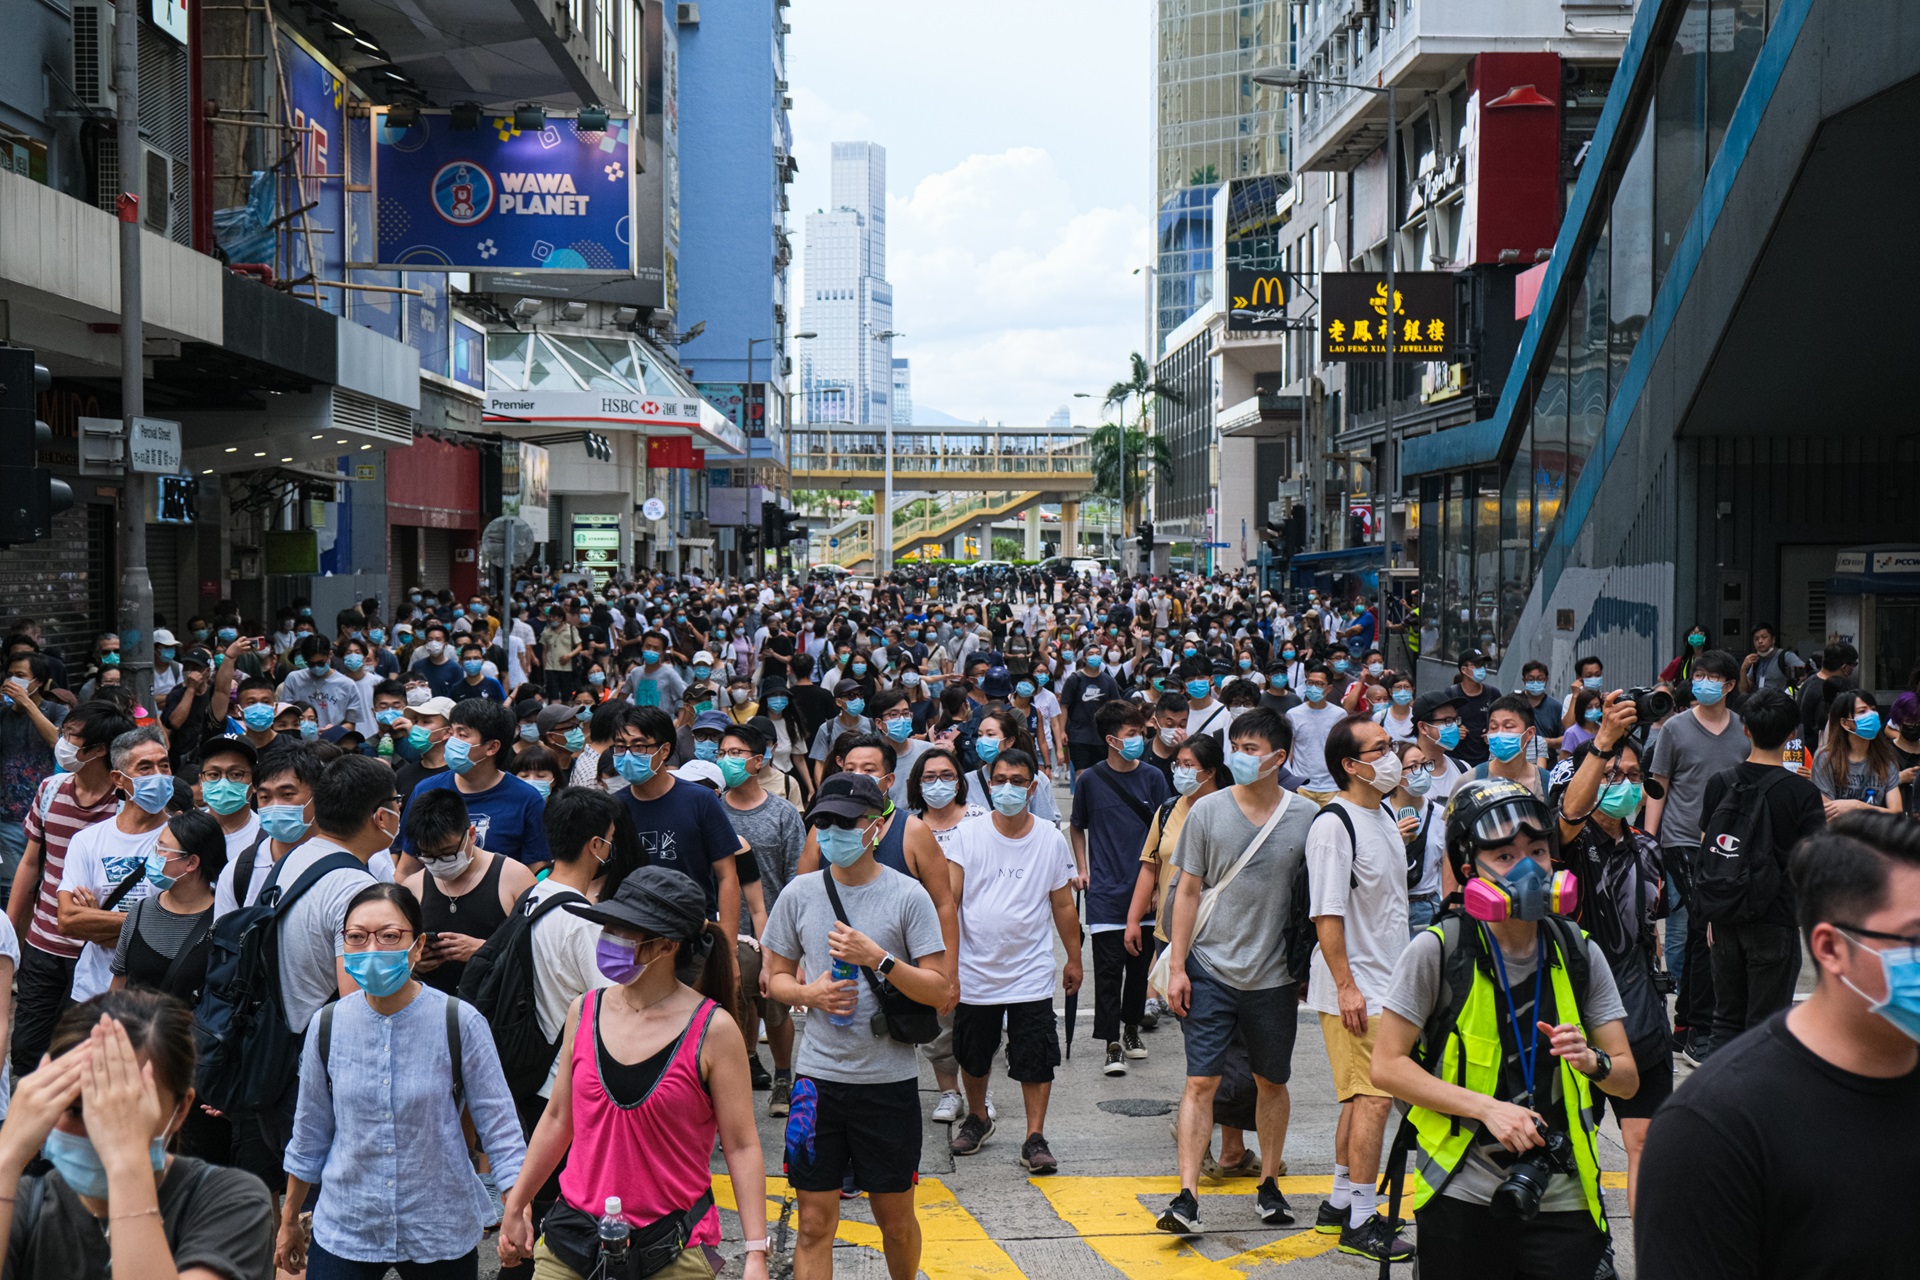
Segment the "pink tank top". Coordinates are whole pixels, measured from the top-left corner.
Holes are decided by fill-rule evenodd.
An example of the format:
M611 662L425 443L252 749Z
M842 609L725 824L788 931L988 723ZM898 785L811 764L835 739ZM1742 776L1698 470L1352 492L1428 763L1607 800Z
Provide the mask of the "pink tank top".
M645 1227L667 1214L689 1209L711 1185L710 1163L717 1136L717 1116L700 1074L699 1058L706 1031L717 1005L704 1000L677 1041L670 1062L651 1091L635 1107L622 1107L610 1097L601 1078L596 1050L602 990L588 993L575 1038L571 1065L573 1140L559 1186L568 1203L598 1217L608 1196L619 1196L623 1214L634 1227ZM719 1245L720 1222L717 1210L711 1210L691 1234L692 1244Z

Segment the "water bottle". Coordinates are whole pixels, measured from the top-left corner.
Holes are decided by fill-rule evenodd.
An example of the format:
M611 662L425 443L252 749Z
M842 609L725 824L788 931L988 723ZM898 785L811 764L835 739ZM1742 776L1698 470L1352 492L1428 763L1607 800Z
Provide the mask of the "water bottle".
M610 1196L605 1199L605 1213L598 1221L598 1235L602 1255L614 1266L622 1266L627 1258L630 1228L622 1213L622 1203L619 1197Z
M844 960L834 959L831 969L831 976L834 981L846 981L854 978L856 970L852 964ZM832 1025L844 1027L851 1025L854 1020L854 1012L843 1014L827 1014L828 1020Z

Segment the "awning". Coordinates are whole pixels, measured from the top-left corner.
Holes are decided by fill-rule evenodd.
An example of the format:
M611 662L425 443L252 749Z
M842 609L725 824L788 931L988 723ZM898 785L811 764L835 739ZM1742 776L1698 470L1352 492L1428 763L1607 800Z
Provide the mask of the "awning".
M616 332L601 336L540 332L492 332L487 337L485 415L488 421L537 425L588 425L630 430L648 436L692 436L699 445L733 458L747 455L746 435L716 408L706 402L664 354L633 336Z

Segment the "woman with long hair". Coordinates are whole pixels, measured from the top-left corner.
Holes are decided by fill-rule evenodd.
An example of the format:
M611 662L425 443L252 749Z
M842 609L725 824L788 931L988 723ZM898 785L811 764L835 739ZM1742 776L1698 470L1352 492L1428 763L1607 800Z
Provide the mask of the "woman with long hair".
M988 711L982 718L974 741L974 751L981 764L971 777L982 796L990 794L991 763L1003 750L1018 749L1039 760L1037 748L1020 715L1005 706ZM1050 776L1042 769L1037 773L1028 808L1035 818L1044 822L1057 822L1060 817Z
M633 1234L631 1246L674 1253L654 1280L709 1280L719 1269L720 1216L713 1206L710 1159L717 1136L723 1149L746 1240L746 1280L766 1279L765 1181L744 1038L728 1010L734 1003L732 967L714 948L719 928L707 921L704 897L695 882L673 870L649 865L628 876L612 899L565 908L602 927L596 963L616 985L579 997L570 1008L560 1054L561 1071L531 1142L522 1175L507 1197L497 1250L504 1266L534 1257L537 1275L554 1280L595 1275L600 1256L596 1221L617 1203ZM565 1155L559 1198L546 1216L536 1245L530 1213L533 1194Z
M1864 690L1851 690L1835 695L1829 711L1824 743L1814 759L1813 779L1826 800L1825 806L1829 822L1849 811L1883 809L1897 813L1903 811L1904 797L1899 787L1899 758L1873 696Z
M251 1173L168 1152L166 1147L194 1107L196 1049L190 1012L180 1001L156 992L117 989L76 1005L63 1013L39 1068L17 1082L0 1136L0 1234L9 1240L6 1273L15 1280L99 1280L173 1276L183 1260L194 1275L263 1276L272 1270L274 1209L267 1188ZM53 1167L46 1175L23 1176L25 1166L44 1155Z

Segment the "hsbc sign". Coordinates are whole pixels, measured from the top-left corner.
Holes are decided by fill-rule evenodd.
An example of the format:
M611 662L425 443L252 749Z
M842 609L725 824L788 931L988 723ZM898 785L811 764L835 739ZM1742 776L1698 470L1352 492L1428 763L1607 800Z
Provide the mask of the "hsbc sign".
M744 431L699 398L674 395L646 396L577 391L529 391L503 390L486 395L485 416L492 421L527 423L597 423L635 428L663 427L683 429L695 437L695 445L744 456L747 447Z

